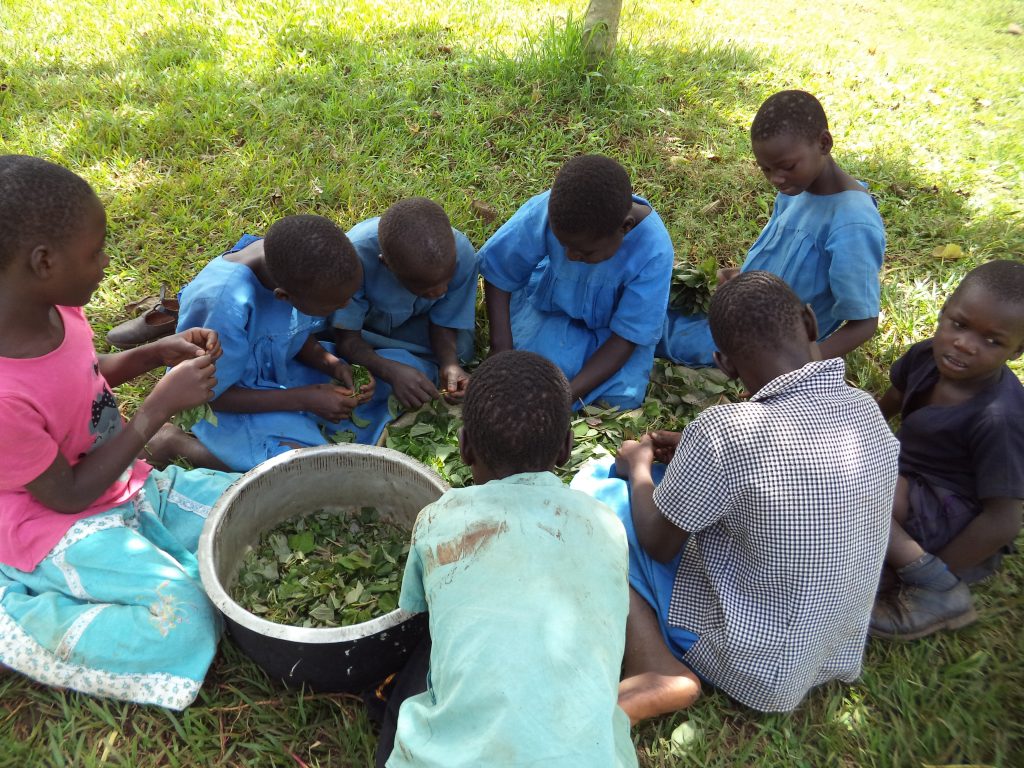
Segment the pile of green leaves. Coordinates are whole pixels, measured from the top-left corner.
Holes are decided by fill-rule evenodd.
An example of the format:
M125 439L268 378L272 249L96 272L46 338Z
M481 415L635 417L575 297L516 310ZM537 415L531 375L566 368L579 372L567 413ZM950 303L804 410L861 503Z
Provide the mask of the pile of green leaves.
M373 507L326 510L288 519L262 536L257 546L245 555L231 592L233 600L250 612L273 622L302 627L332 627L356 624L390 612L397 607L401 579L409 546L409 533L396 525L382 521Z
M415 418L407 425L388 428L386 447L399 451L432 468L452 487L461 487L472 484L472 470L462 462L458 445L458 433L461 426L461 409L449 406L439 397L421 407L415 414Z
M673 269L670 291L669 307L685 315L700 313L706 314L709 308L712 290L716 282L717 263L713 257L695 264L691 261L677 262Z

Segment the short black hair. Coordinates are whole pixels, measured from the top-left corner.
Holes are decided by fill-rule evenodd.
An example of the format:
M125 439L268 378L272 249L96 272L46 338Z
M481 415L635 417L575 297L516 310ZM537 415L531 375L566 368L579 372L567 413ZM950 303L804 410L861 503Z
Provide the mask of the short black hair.
M0 269L6 268L18 254L34 247L42 241L62 242L80 226L91 206L101 204L88 182L66 168L38 157L22 155L2 155L0 159Z
M583 155L568 160L557 173L548 202L549 225L558 233L568 235L608 236L623 224L633 204L631 182L627 172L616 160L600 155Z
M527 351L509 350L487 358L477 369L470 380L463 405L464 435L476 456L492 470L502 475L550 470L557 460L566 440L571 418L571 396L568 382L560 369L544 357Z
M953 293L951 298L966 287L974 286L983 288L993 300L1014 305L1020 310L1024 310L1024 262L1012 260L995 260L977 266L966 275Z
M360 266L355 250L345 233L334 223L325 217L307 214L288 216L277 221L267 230L264 240L264 252L267 269L277 286L296 296L307 294L317 285L344 285L358 274Z
M750 132L752 141L763 141L779 135L789 135L816 142L823 131L828 130L828 122L822 104L811 94L801 90L783 90L769 97L759 108L752 122Z
M717 289L710 300L709 323L713 340L721 352L734 359L758 350L776 348L789 342L802 326L803 303L783 280L772 273L754 270L736 276Z
M402 276L413 277L431 277L449 272L456 262L456 244L449 218L440 205L425 197L413 197L398 201L390 206L381 217L378 226L378 237L380 249L389 262L389 267Z

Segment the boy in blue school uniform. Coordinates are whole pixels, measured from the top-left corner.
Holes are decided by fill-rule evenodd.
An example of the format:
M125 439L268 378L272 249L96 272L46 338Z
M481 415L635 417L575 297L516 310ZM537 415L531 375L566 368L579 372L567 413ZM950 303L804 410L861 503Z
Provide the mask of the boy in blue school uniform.
M459 450L473 472L475 486L451 490L418 514L403 580L399 606L408 611L429 611L430 637L429 673L418 675L418 693L400 704L394 744L381 742L377 765L386 757L389 768L456 768L541 766L631 768L638 764L626 716L616 703L628 605L627 546L623 529L607 506L566 487L550 470L567 459L571 446L569 387L565 378L554 364L529 352L509 351L488 358L475 373L465 398Z
M748 401L710 407L679 433L659 433L622 444L613 468L595 463L572 482L617 509L629 537L631 597L620 704L634 722L688 706L700 692L696 675L747 706L764 711L788 711L797 706L811 687L835 679L850 681L859 676L869 617L887 543L892 499L897 477L898 444L869 395L846 384L842 359L820 360L814 315L777 276L755 270L732 279L713 295L709 315L718 366L753 393ZM659 485L656 460L670 462Z
M217 416L217 424L203 419L192 428L193 434L220 463L235 471L247 471L261 462L293 448L327 444L331 433L348 427L346 420L359 402L372 394L371 388L359 393L353 391L351 367L318 341L317 335L327 329L327 317L347 303L361 281L361 268L351 244L336 224L319 215L286 216L273 224L264 237L245 235L230 249L213 260L182 290L178 328L198 326L217 330L223 349L212 406ZM188 455L188 451L164 449L164 453ZM184 438L179 429L175 447Z
M414 197L394 203L382 216L361 222L347 232L362 265L363 279L348 305L332 317L339 353L351 363L365 366L375 378L388 384L402 405L412 410L437 397L439 385L450 401L462 399L470 377L461 365L473 358L478 269L475 250L466 236L454 229L441 206L425 197ZM376 400L384 396L383 387Z
M977 616L967 584L991 575L1021 529L1024 494L1024 387L1006 364L1024 353L1024 263L1005 260L986 263L970 271L945 304L934 337L916 344L892 366L891 387L878 402L886 418L900 414L900 476L896 494L887 564L897 575L896 590L883 590L872 613L871 636L905 640L919 638L942 629L955 629L973 622Z

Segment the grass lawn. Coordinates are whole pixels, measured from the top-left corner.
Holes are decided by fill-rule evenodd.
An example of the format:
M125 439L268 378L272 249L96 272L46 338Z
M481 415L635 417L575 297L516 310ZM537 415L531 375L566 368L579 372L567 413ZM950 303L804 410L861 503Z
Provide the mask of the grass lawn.
M615 67L592 73L581 63L578 19L587 4L451 0L447 2L215 0L5 0L0 6L0 151L36 154L66 165L90 180L108 205L110 268L87 310L100 340L127 304L167 284L176 289L244 232L260 233L279 216L315 211L348 227L410 194L432 196L478 247L528 196L547 188L564 159L584 151L610 154L630 169L636 191L652 201L673 235L679 265L710 277L718 266L737 264L768 218L774 195L750 157L747 128L762 99L781 88L800 87L819 95L829 116L840 165L872 186L889 236L880 333L848 361L852 382L879 394L889 366L909 342L929 336L942 300L970 267L991 258L1024 255L1024 34L1024 1L965 4L947 0L791 2L708 0L658 0L626 4ZM634 732L642 766L1024 766L1024 558L1018 555L976 593L982 618L968 629L906 645L869 644L861 681L818 688L794 714L763 717L712 693L688 711L644 725ZM0 766L367 766L375 740L358 702L347 697L285 692L226 642L196 705L181 713L100 700L37 686L10 672L0 672ZM634 422L680 425L719 388L662 365L649 405ZM582 429L583 444L612 448L623 432ZM121 388L122 405L131 411L152 382Z

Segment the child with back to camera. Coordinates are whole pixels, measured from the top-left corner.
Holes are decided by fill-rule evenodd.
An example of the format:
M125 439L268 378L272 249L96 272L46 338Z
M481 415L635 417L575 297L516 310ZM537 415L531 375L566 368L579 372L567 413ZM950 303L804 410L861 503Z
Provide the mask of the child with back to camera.
M622 445L613 464L592 462L574 479L572 487L586 489L618 511L629 536L631 597L620 704L634 722L687 706L699 695L696 674L741 703L762 711L788 711L797 706L811 687L835 679L851 681L859 675L870 613L886 547L899 446L869 395L846 384L842 359L821 360L813 311L801 302L779 277L757 270L730 280L713 295L709 315L717 347L716 364L754 393L748 401L714 406L704 411L680 433L659 432ZM654 460L670 462L659 484L660 467Z
M674 255L671 241L663 222L647 201L633 194L629 176L620 164L604 156L586 155L568 160L557 173L552 189L530 199L480 248L480 270L484 277L492 354L514 348L536 352L555 362L569 379L574 406L594 402L634 409L643 402L667 306Z
M208 401L215 386L215 362L221 352L216 333L196 327L126 352L97 356L83 308L100 283L109 260L104 251L106 224L104 207L87 182L65 168L32 156L0 156L0 350L0 624L0 663L41 682L91 694L182 709L194 699L215 652L220 623L200 584L195 550L209 508L237 476L208 470L153 470L138 454L171 415ZM154 368L173 365L125 425L111 388Z
M338 226L322 216L300 215L283 217L269 228L264 238L246 234L233 247L207 264L181 293L179 328L196 325L217 330L224 352L218 364L218 382L212 403L218 423L202 420L193 427L193 433L222 466L241 472L292 448L327 444L329 433L344 429L355 405L372 395L372 383L366 391L354 392L350 366L317 340L316 334L327 329L327 316L346 304L359 285L362 271L352 245Z
M898 576L899 589L880 594L873 612L870 632L873 636L911 640L939 630L963 627L977 617L967 583L986 578L997 568L1003 551L1012 544L1021 528L1024 493L1024 387L1006 364L1024 352L1024 263L1006 260L986 263L970 271L942 308L934 338L914 344L891 368L891 387L878 402L886 418L900 413L900 476L892 512L894 518L886 563Z
M397 201L381 217L369 219L354 226L348 234L362 265L363 278L350 303L332 317L340 353L352 363L363 365L377 378L389 384L403 406L414 409L437 397L439 385L450 401L462 400L469 377L461 364L473 359L476 297L478 274L475 250L466 236L453 228L442 206L422 196Z
M564 375L550 361L529 352L509 351L489 357L474 374L465 396L460 444L462 459L472 467L475 486L451 490L421 511L415 524L399 604L411 612L428 611L431 642L429 673L415 695L400 704L394 748L382 742L377 758L386 757L389 768L408 766L560 766L584 768L637 765L627 719L616 703L628 602L626 539L621 526L607 507L565 486L550 470L567 459L571 446L569 387Z
M819 326L819 344L823 358L841 357L868 341L876 330L880 304L879 274L885 248L885 231L876 203L863 184L842 170L831 155L833 140L822 105L813 95L796 89L775 93L761 105L751 125L751 148L761 170L778 192L770 219L749 251L742 267L719 270L719 286L742 271L763 270L778 275L814 310ZM713 366L714 343L705 315L682 315L670 309L657 355L691 366Z

